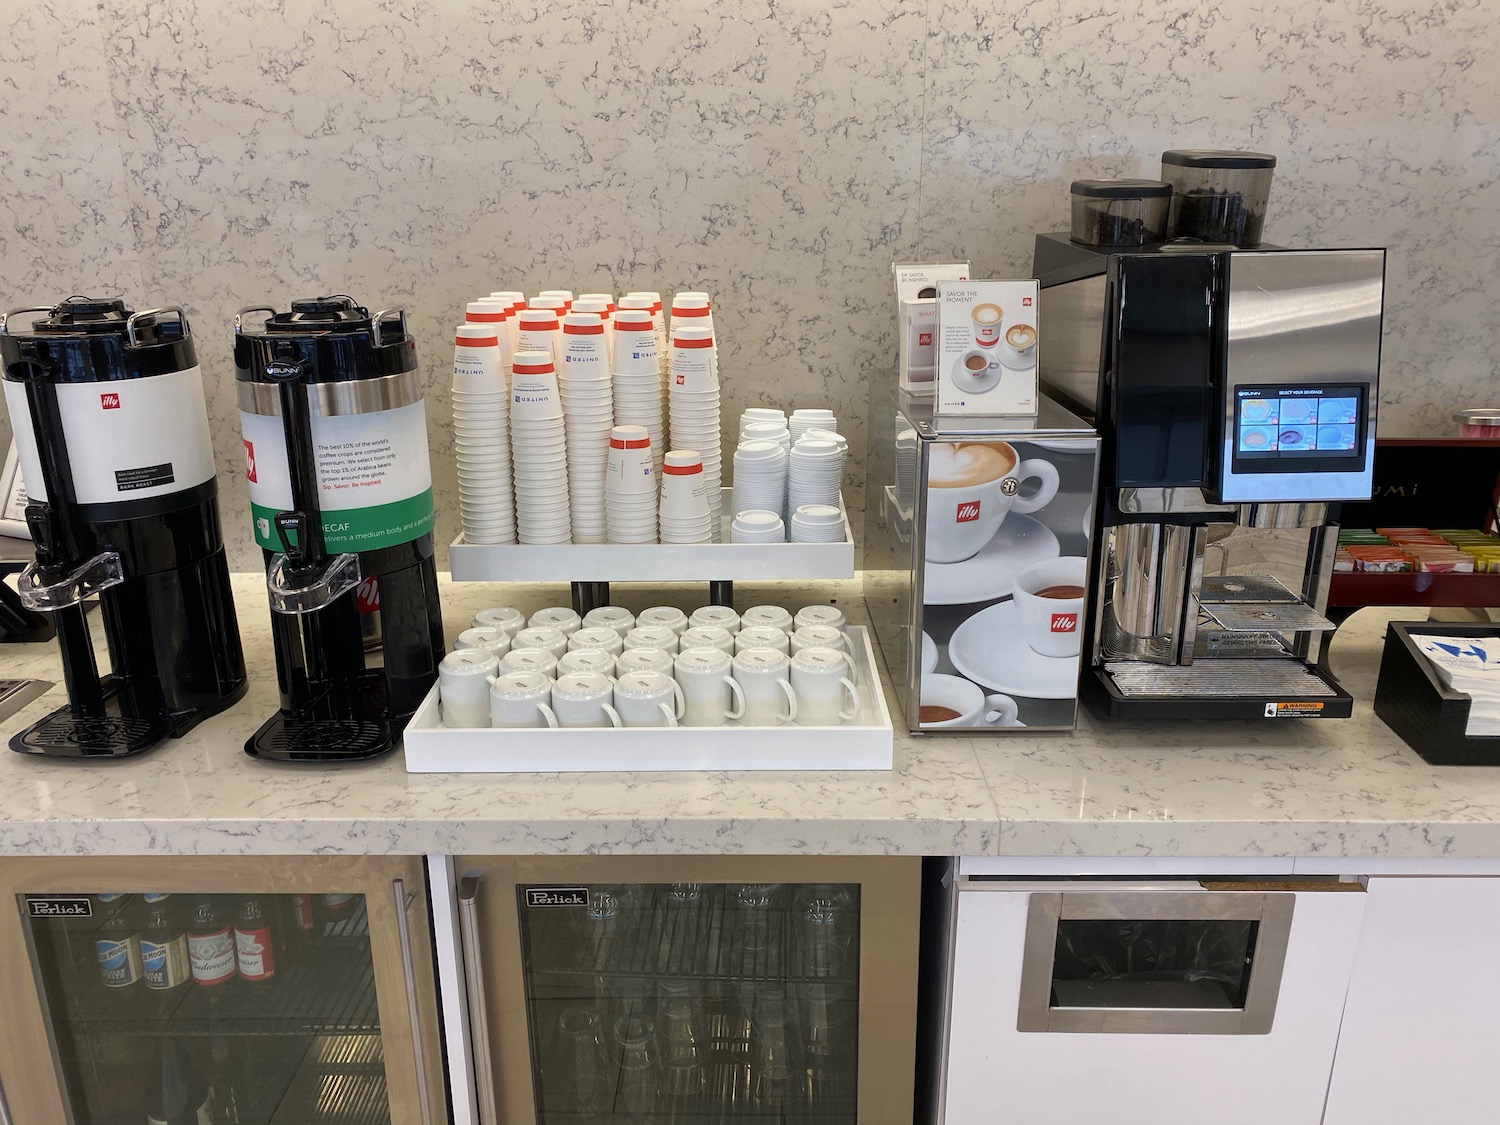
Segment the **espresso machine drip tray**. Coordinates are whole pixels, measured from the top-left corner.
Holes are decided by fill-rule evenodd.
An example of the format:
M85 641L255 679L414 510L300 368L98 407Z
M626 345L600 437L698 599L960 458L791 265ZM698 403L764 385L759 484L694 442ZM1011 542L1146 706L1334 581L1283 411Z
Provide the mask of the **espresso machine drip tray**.
M1209 627L1233 632L1302 631L1333 631L1337 626L1273 577L1261 575L1206 576L1202 579L1197 605L1211 620Z
M1336 698L1339 693L1304 663L1288 659L1200 660L1191 665L1172 666L1133 662L1106 663L1103 668L1120 694L1126 697L1169 696L1256 698Z

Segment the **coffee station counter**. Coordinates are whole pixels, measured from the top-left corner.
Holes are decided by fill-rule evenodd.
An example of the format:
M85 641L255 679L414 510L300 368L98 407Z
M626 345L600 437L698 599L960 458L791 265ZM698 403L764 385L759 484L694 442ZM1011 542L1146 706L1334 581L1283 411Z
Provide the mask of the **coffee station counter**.
M1434 859L1500 857L1500 770L1429 767L1388 730L1371 709L1385 619L1412 616L1413 610L1364 609L1339 630L1331 666L1357 700L1351 720L1099 725L1085 714L1074 734L912 737L897 729L894 771L854 773L467 775L407 774L399 752L366 764L303 767L253 761L240 748L277 699L261 577L236 574L234 580L251 686L246 700L179 739L135 759L89 764L0 753L0 855L328 854L750 854L1195 857L1375 857ZM443 608L450 637L480 608L502 599L529 611L565 596L566 587L450 583L443 580ZM5 676L59 679L55 644L0 646ZM857 580L818 586L856 625L868 621ZM63 702L60 686L0 724L5 738ZM738 599L805 601L806 588L783 584L737 588ZM698 594L686 587L677 600L686 605Z

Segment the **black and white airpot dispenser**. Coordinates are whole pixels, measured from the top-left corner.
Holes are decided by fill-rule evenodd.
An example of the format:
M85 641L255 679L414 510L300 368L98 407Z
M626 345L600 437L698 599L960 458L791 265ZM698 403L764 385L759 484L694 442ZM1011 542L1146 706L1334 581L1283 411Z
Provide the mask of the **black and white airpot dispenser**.
M72 298L54 307L17 308L0 316L0 366L29 505L25 513L37 557L20 575L19 594L27 607L50 614L56 626L69 704L11 739L13 751L72 758L119 757L143 751L230 706L245 693L246 678L217 506L217 478L201 375L188 322L178 306L131 312L121 300ZM110 669L101 676L86 616L86 601L97 597Z
M289 313L261 305L240 310L235 319L234 355L254 534L265 555L282 708L244 746L250 756L282 761L323 762L367 759L390 750L433 683L445 649L436 581L433 502L425 414L414 342L401 309L371 313L344 295L292 302ZM360 610L378 615L384 653L365 653ZM255 313L271 314L254 328Z

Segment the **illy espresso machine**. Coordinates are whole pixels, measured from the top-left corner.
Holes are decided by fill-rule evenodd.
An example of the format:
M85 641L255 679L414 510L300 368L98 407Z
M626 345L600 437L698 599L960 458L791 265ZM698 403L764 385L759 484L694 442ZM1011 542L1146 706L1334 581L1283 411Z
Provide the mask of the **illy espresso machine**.
M179 735L240 699L247 685L217 506L217 481L201 375L188 322L177 306L131 312L120 300L70 299L55 307L18 309L0 316L0 364L28 500L25 516L37 557L20 575L19 594L24 606L53 618L70 703L11 739L13 751L74 758L124 757ZM86 602L97 598L110 669L101 675L86 615Z
M1082 699L1098 716L1151 718L1348 717L1353 700L1318 663L1324 637L1335 626L1324 616L1336 543L1337 502L1370 498L1376 424L1385 258L1384 250L1244 250L1193 242L1166 242L1119 251L1078 245L1062 233L1037 236L1035 267L1041 283L1041 385L1096 424L1103 443Z
M435 568L434 513L425 414L413 338L400 309L371 313L346 295L294 301L287 313L265 305L244 309L235 317L235 364L255 539L264 550L282 708L248 740L244 749L253 757L285 761L324 762L367 759L390 750L436 678L444 646ZM366 653L365 633L381 638L382 651ZM250 318L253 313L270 314L256 326ZM361 628L372 614L379 628Z

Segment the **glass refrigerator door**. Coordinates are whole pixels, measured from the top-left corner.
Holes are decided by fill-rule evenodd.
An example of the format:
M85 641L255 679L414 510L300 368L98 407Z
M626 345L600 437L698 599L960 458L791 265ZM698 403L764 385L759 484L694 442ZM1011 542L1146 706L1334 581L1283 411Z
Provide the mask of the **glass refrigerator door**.
M855 1125L857 1109L856 1087L859 924L859 885L679 884L594 884L573 892L581 907L556 907L557 888L517 886L538 1121L542 1125L591 1121L627 1123L747 1120Z
M911 1121L919 861L900 859L733 858L619 859L479 862L490 870L481 895L472 876L459 887L460 913L470 893L484 922L480 935L496 963L484 968L486 1007L500 1021L489 1031L502 1109L485 1119L515 1125L689 1125L743 1121L782 1125L876 1125Z
M381 991L391 984L382 932L396 913L391 893L262 893L258 887L227 894L235 879L205 880L187 890L180 875L166 891L107 891L84 875L73 890L22 890L13 900L47 1036L24 1041L27 1081L47 1073L74 1125L376 1125L404 1119L393 1113L393 1085L409 1084L412 1031L404 1003L394 1008L400 1031L392 1059L390 1013L383 1010ZM31 1125L31 1116L17 1115L16 1125ZM395 943L410 947L409 929Z

